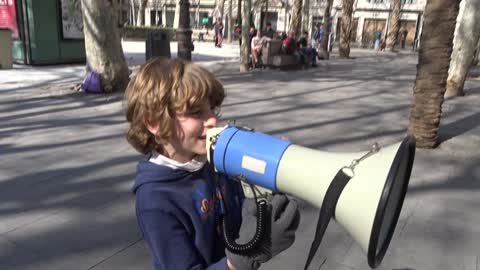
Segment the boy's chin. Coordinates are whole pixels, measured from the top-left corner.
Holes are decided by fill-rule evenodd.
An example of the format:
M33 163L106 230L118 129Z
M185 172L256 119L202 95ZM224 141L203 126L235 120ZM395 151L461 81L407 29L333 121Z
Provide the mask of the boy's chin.
M203 155L207 155L207 150L205 145L202 146L204 147L199 147L199 150L198 148L196 152L195 150L195 154L198 155L202 156Z

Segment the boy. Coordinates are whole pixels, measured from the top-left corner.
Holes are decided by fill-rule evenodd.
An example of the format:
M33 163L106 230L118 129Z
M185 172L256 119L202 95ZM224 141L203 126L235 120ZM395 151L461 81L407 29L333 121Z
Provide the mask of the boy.
M136 211L139 228L152 256L154 270L173 269L177 270L196 269L248 270L257 269L261 264L292 245L295 231L298 226L299 214L297 204L283 195L274 195L271 205L269 228L271 245L265 245L266 252L252 257L236 255L226 251L221 237L222 229L219 223L219 217L225 208L229 211L225 214L231 224L241 224L240 228L235 228L238 233L237 243L242 244L248 241L253 235L256 227L255 206L250 199L243 202L243 193L239 184L222 176L216 178L212 167L206 163L206 130L217 126L218 110L224 98L224 89L220 82L207 70L189 62L154 58L143 65L136 76L129 84L125 97L126 113L128 123L127 140L138 151L148 156L146 160L140 161L137 167L137 175L133 191L136 196Z

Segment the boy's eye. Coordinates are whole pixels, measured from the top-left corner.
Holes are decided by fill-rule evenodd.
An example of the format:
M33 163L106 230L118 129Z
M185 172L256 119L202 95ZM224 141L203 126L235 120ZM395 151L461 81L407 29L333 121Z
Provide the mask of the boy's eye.
M203 111L197 110L199 111L191 111L186 114L189 116L196 117L201 116L202 112Z
M213 106L208 109L197 109L191 110L186 113L182 114L185 116L196 118L201 118L201 117L213 114L213 115L218 116L220 113L220 108L217 106Z

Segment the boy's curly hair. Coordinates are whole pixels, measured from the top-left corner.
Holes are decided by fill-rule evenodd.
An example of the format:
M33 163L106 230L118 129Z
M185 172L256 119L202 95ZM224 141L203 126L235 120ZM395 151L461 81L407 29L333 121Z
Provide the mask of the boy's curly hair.
M224 89L221 83L206 69L192 63L177 59L154 58L148 61L142 66L137 74L129 83L125 95L126 118L130 125L127 131L127 141L140 153L147 154L155 150L163 154L163 145L176 134L175 119L177 113L186 113L197 110L208 100L211 106L217 108L221 105L225 96ZM145 122L159 124L159 132L153 135L149 132Z

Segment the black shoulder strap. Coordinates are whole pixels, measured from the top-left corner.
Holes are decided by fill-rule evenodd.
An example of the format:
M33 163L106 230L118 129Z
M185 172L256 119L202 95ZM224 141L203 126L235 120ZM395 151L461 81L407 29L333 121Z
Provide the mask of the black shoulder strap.
M335 208L339 198L344 188L351 178L351 177L344 173L343 170L339 170L328 188L324 199L321 208L316 230L315 237L312 243L307 260L304 270L307 270L321 242L330 220L334 216L335 212Z

